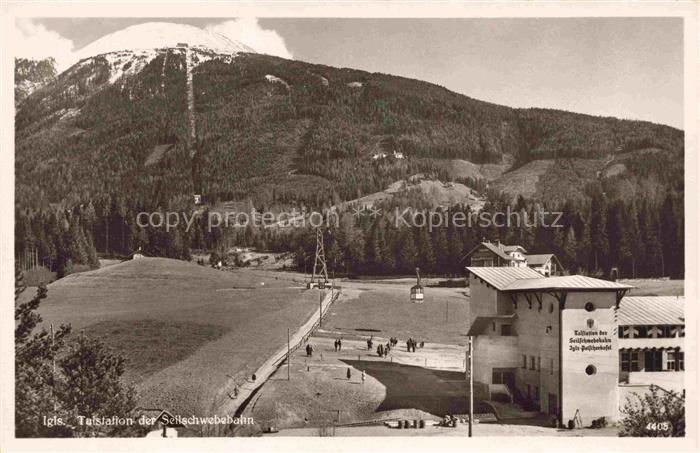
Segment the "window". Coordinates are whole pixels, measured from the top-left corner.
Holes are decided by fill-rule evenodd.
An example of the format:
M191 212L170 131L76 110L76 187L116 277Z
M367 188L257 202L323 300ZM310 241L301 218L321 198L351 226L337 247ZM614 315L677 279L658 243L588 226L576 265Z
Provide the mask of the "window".
M554 373L554 359L552 358L549 359L550 363L550 375L553 375Z
M596 309L595 305L591 302L587 302L584 307L587 312L591 312L595 310Z
M633 329L633 338L647 338L647 326L635 326Z
M541 371L541 357L538 356L537 359L537 371Z
M588 365L585 370L586 374L590 376L590 375L594 375L597 371L596 367L593 365Z
M619 327L618 328L618 337L621 338L627 338L629 334L628 335L629 330L626 328L621 326Z
M522 355L523 362L522 364L522 368L525 369L527 368L527 357L526 355Z
M647 331L649 339L650 338L663 338L663 328L660 326L651 325L653 326L648 326L648 331Z
M669 370L673 371L677 370L677 359L676 352L674 351L667 351L666 369Z
M534 370L536 369L535 364L535 358L534 356L530 356L530 370Z
M494 331L495 333L496 329L496 324L494 321L492 324L492 331Z
M534 399L537 401L539 401L539 386L535 385L537 386L534 386Z
M629 353L630 355L630 369L629 371L633 372L637 372L641 370L640 363L640 353L638 352L633 351Z
M684 353L680 351L668 351L667 354L666 369L673 371L684 371Z
M501 335L504 336L512 336L512 326L509 324L504 324L502 325L501 326Z
M531 397L531 388L530 384L527 384L526 387L526 395L527 399L530 399Z
M620 356L620 370L623 372L629 372L630 370L630 352L621 351Z
M554 307L553 303L550 303L549 306L549 313L553 313L554 309Z
M644 371L649 372L662 371L662 350L649 350L644 352Z

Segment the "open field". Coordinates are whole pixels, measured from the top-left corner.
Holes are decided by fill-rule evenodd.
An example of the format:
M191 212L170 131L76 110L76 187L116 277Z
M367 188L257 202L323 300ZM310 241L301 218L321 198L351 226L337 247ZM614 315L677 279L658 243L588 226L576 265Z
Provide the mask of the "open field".
M318 291L302 291L293 274L276 274L264 272L223 272L181 261L157 258L145 258L116 264L94 271L71 275L50 285L47 298L42 303L40 309L44 328L50 324L71 323L75 332L84 331L98 336L128 358L127 378L137 386L141 407L165 408L182 415L211 415L229 399L234 387L249 378L252 372L287 341L287 326L294 331L316 312L318 305ZM22 296L30 298L32 290Z
M468 298L465 294L466 288L425 288L425 302L421 304L412 303L409 299L410 287L415 284L415 279L408 279L399 283L383 282L342 282L343 296L331 308L323 329L345 335L372 335L384 337L398 337L401 342L411 337L418 341L462 345L466 345L467 339L466 335L468 319Z

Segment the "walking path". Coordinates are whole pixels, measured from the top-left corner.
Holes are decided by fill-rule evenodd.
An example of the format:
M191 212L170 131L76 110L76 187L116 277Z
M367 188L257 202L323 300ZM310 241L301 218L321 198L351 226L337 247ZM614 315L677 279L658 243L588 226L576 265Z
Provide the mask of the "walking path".
M254 373L256 377L255 381L249 378L244 384L238 387L238 394L231 401L224 405L224 412L231 414L235 414L241 406L253 393L256 390L264 384L280 365L286 360L288 349L286 343L264 362ZM305 323L295 332L291 334L290 341L292 352L302 344L312 333L319 323L319 314L316 310ZM337 290L326 294L321 303L321 309L322 315L325 315L328 309L341 292Z

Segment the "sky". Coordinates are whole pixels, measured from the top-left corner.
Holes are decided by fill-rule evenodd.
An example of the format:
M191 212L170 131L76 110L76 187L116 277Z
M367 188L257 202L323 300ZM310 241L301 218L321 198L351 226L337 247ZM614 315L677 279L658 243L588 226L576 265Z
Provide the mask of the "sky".
M204 18L36 18L17 20L19 47L30 57L54 56L65 68L80 48L105 35L135 24L152 21L184 23L216 31L250 46L261 52L308 62L393 74L432 82L467 96L508 106L552 108L596 115L645 120L683 128L683 26L681 18L574 18L464 19L306 19L292 18L266 19Z

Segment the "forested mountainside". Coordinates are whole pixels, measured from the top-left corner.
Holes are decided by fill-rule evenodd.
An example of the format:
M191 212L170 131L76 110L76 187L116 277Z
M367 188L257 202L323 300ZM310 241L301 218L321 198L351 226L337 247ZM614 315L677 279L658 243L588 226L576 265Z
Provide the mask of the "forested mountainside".
M56 65L54 58L49 58L42 60L34 60L23 58L19 58L15 60L15 105L19 105L22 101L34 91L39 88L54 80L57 74Z
M617 203L637 213L647 208L658 233L663 206L682 216L684 132L664 125L540 109L515 109L476 100L430 83L389 75L318 65L252 53L222 56L204 48L194 48L193 77L197 136L196 149L201 159L202 194L208 204L248 199L259 209L294 206L324 207L382 190L392 183L419 173L446 182L462 182L488 195L492 206L511 204L565 206L589 218L596 209L593 200L602 197L605 211ZM185 51L179 47L149 50L116 52L85 59L27 97L16 111L16 208L29 221L35 214L60 211L67 225L77 209L97 212L83 227L99 251L126 253L138 244L150 244L150 234L135 228L133 214L145 209L189 206L193 191L191 164L186 143L187 112ZM177 238L181 250L166 253L185 256L187 247L213 244L202 232ZM248 241L263 238L264 245L286 247L269 232L248 233ZM582 263L584 268L601 267L597 255ZM169 246L151 246L159 254Z

